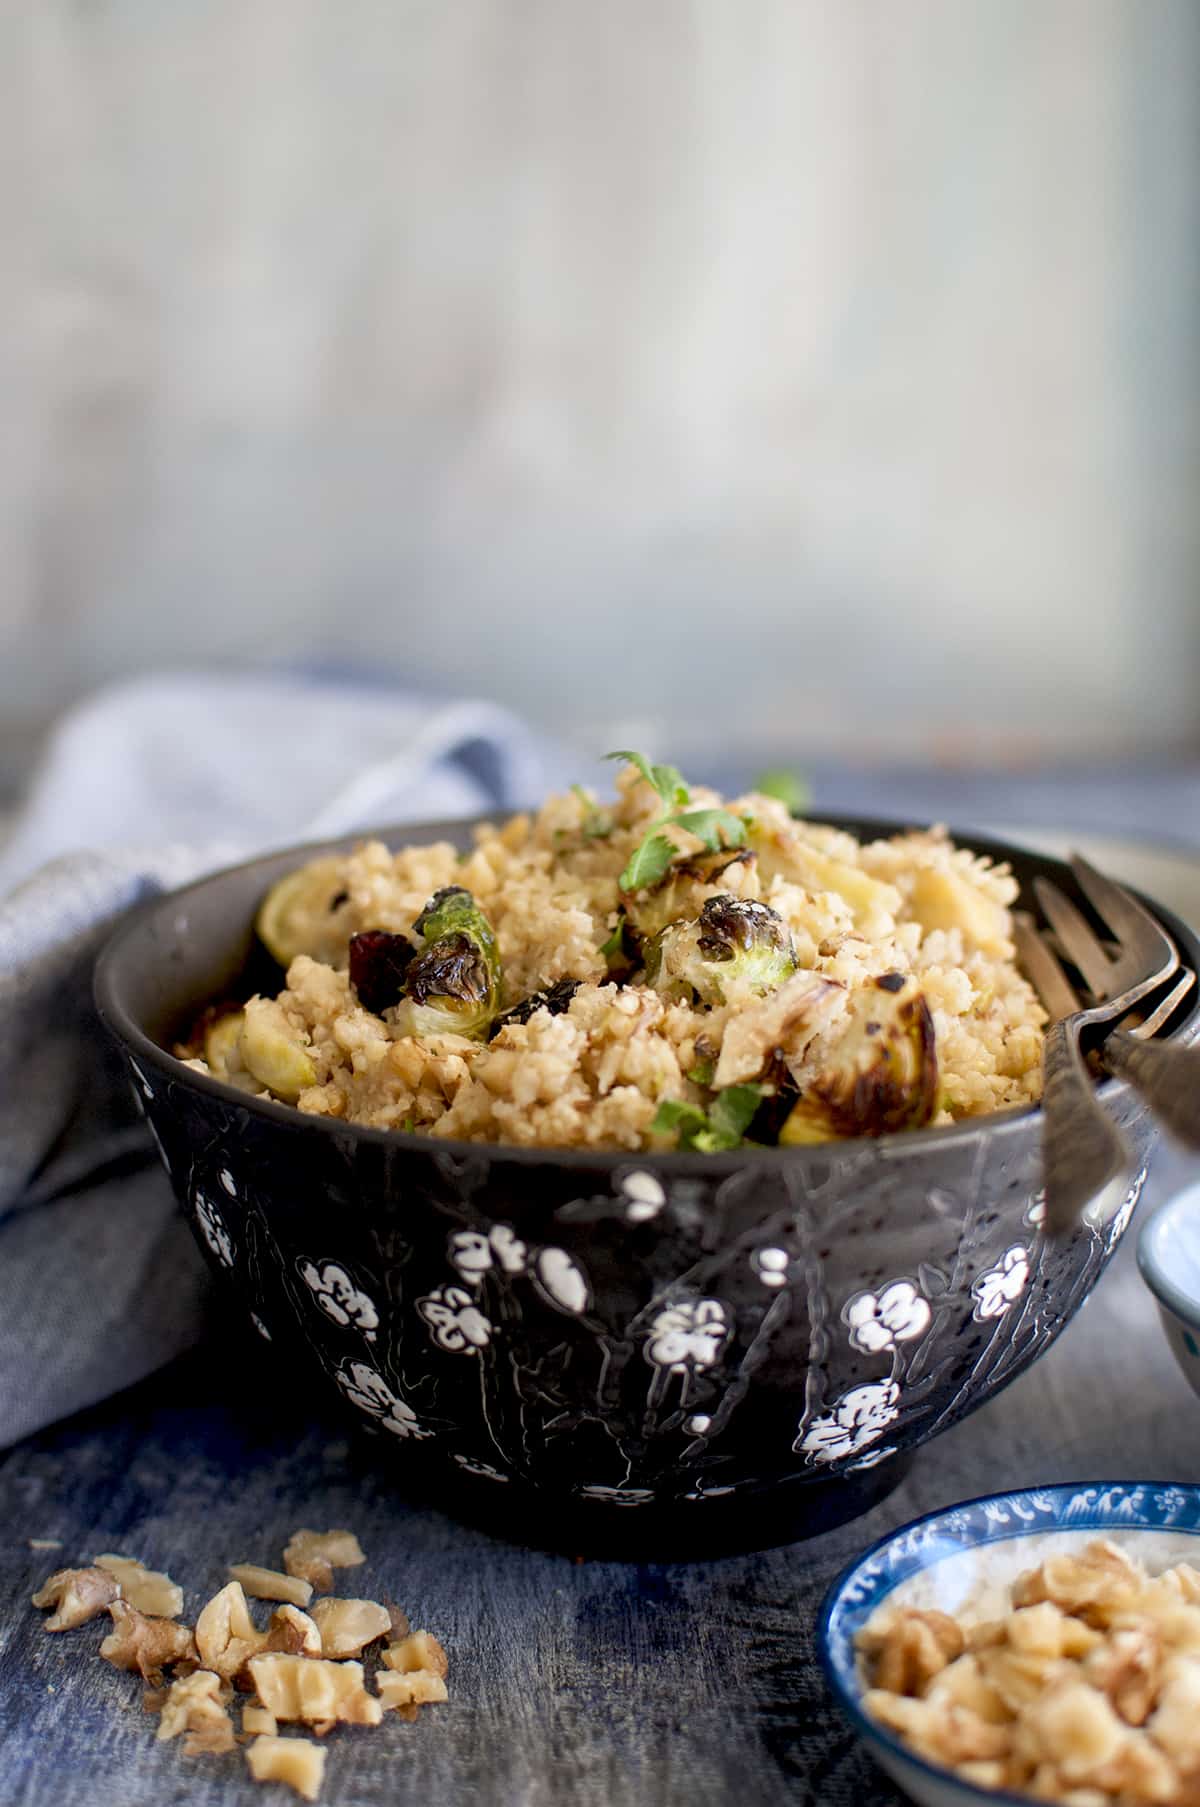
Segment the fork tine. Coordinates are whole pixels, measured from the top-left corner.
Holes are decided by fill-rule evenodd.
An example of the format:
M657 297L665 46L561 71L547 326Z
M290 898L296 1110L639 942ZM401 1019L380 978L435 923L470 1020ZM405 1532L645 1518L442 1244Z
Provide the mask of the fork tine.
M1089 989L1097 1000L1105 1000L1111 993L1114 968L1094 933L1076 907L1053 882L1039 876L1034 879L1034 888L1040 905L1068 957L1081 973Z
M1127 891L1093 867L1086 859L1077 853L1070 856L1069 864L1088 901L1107 924L1116 938L1124 943L1147 944L1151 935L1164 954L1170 946L1170 940L1150 913Z
M1174 1013L1195 982L1196 974L1190 970L1185 970L1169 992L1151 1012L1129 1029L1129 1033L1137 1039L1149 1040L1154 1037Z
M1013 913L1014 937L1019 957L1040 999L1052 1021L1074 1014L1082 1007L1058 960L1038 931L1031 916L1023 911Z

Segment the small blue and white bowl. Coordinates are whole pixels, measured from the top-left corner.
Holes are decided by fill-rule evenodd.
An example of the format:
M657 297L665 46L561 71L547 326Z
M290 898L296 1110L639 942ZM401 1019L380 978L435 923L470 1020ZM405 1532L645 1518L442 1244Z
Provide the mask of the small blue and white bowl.
M1028 1807L1029 1796L979 1788L914 1754L898 1738L868 1717L861 1704L866 1685L857 1660L855 1637L884 1601L954 1614L964 1611L970 1621L1001 1616L1011 1606L1009 1589L1019 1575L1052 1555L1081 1549L1096 1537L1110 1537L1154 1574L1184 1559L1200 1565L1200 1486L1166 1483L1078 1483L980 1498L920 1518L876 1543L838 1577L825 1598L818 1625L818 1649L832 1693L877 1762L909 1797L927 1807Z
M1139 1235L1137 1253L1141 1274L1156 1299L1167 1338L1181 1369L1193 1390L1200 1396L1200 1185L1193 1185L1177 1195L1145 1223Z

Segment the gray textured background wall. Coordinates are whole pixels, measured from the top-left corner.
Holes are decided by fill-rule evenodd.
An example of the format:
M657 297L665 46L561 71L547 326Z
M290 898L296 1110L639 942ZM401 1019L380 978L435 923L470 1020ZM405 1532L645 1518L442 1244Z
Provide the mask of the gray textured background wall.
M682 745L714 731L742 744L809 740L988 753L1097 738L1166 745L1200 734L1200 539L1200 8L1191 0L248 0L20 0L3 27L11 150L0 185L7 236L0 569L0 716L12 733L104 675L165 662L294 658L429 674L457 688L487 689L592 743L657 716Z

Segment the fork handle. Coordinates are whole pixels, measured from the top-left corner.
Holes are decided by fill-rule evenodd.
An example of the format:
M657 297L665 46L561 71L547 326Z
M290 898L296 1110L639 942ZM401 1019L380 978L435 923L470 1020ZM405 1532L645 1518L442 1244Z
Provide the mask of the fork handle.
M1126 1140L1098 1100L1080 1048L1078 1018L1064 1018L1052 1024L1046 1032L1043 1057L1044 1073L1042 1151L1047 1233L1065 1235L1076 1227L1085 1207L1119 1179L1127 1184L1132 1178L1134 1163Z
M1110 1071L1130 1082L1169 1131L1189 1149L1200 1152L1200 1047L1182 1047L1169 1043L1138 1039L1120 1028L1109 1034L1101 1048L1101 1058Z

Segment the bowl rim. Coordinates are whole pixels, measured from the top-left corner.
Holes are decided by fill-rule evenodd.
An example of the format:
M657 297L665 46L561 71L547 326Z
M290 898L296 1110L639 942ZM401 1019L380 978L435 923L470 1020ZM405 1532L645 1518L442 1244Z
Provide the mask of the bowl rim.
M1190 1210L1194 1213L1197 1229L1200 1233L1200 1180L1184 1187L1161 1205L1141 1226L1137 1240L1137 1261L1143 1280L1158 1302L1190 1328L1200 1332L1200 1297L1183 1289L1168 1271L1159 1245L1170 1224Z
M968 1142L980 1136L1014 1133L1040 1113L1040 1105L1017 1105L944 1125L789 1148L738 1149L716 1153L559 1147L445 1138L307 1115L277 1100L257 1097L189 1068L145 1033L122 1002L117 972L128 945L151 917L234 875L293 856L297 864L377 838L394 847L406 836L431 840L466 831L514 812L493 810L469 816L363 828L338 836L266 850L159 894L134 907L119 922L100 950L93 970L93 996L100 1019L132 1055L155 1066L165 1078L292 1130L305 1125L368 1145L461 1159L485 1157L531 1167L551 1162L565 1169L648 1170L686 1177L743 1174L751 1164L768 1172L802 1170L853 1150L883 1159L907 1158ZM928 827L898 819L834 813L804 818L821 825L880 836L927 831ZM1068 871L1055 857L978 832L948 827L946 831L956 846L979 847L1002 858L1012 854ZM1200 963L1200 940L1164 906L1142 898L1177 940L1194 941L1194 958ZM1200 995L1198 991L1185 1018L1169 1039L1189 1030L1200 1035ZM1097 1086L1098 1096L1112 1100L1128 1093L1128 1082L1111 1076Z
M821 1670L835 1703L868 1748L877 1743L894 1758L913 1767L936 1783L960 1790L963 1798L987 1807L987 1802L1004 1807L1030 1807L1037 1797L1019 1791L986 1789L957 1775L952 1768L932 1762L904 1744L896 1735L870 1718L861 1705L861 1696L850 1693L833 1658L830 1624L846 1588L869 1561L899 1539L959 1512L1032 1498L1075 1494L1088 1487L1101 1493L1176 1490L1190 1496L1200 1509L1200 1484L1173 1480L1097 1480L1032 1486L970 1497L926 1512L881 1535L839 1570L824 1594L816 1620L814 1639ZM961 1553L1030 1536L1052 1536L1081 1530L1106 1533L1173 1531L1200 1539L1200 1521L1191 1527L1163 1525L1137 1520L1104 1524L1058 1523L1035 1526L1019 1520L1017 1528L984 1539L969 1534L960 1541ZM935 1561L916 1561L910 1575L935 1566ZM905 1575L883 1594L883 1600L909 1575ZM883 1601L874 1601L873 1612Z

